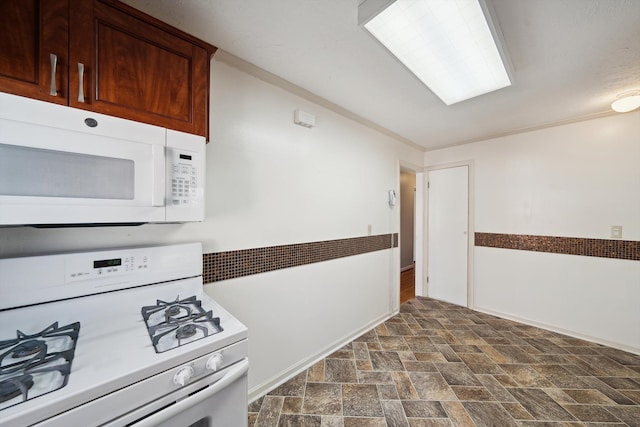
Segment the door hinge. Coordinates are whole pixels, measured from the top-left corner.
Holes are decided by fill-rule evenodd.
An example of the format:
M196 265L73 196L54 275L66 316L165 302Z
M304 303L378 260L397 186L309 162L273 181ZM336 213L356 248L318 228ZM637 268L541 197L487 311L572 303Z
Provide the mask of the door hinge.
M427 283L429 283L429 277L428 275L426 279Z
M428 180L427 185L428 190L430 187L430 183Z

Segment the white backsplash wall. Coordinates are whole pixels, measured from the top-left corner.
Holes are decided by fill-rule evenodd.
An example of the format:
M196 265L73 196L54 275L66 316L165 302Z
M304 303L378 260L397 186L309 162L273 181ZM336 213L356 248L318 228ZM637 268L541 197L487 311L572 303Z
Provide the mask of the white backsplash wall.
M523 133L425 153L425 160L428 167L473 159L475 167L472 190L475 194L475 232L609 239L612 225L623 225L622 239L640 241L640 111ZM640 353L640 262L636 261L481 247L475 247L474 266L475 309L513 318Z
M387 190L399 188L399 161L420 166L424 154L388 136L214 58L211 69L211 141L207 147L207 196L206 217L203 223L151 225L122 227L62 229L0 228L0 257L23 256L43 253L112 247L201 241L205 252L213 252L363 236L367 235L369 224L373 234L398 233L399 207L391 209L387 203ZM396 248L206 285L206 290L249 327L251 365L249 380L253 395L266 390L336 345L387 317L398 308L399 288L399 252ZM294 109L301 109L317 116L316 127L309 129L293 124Z

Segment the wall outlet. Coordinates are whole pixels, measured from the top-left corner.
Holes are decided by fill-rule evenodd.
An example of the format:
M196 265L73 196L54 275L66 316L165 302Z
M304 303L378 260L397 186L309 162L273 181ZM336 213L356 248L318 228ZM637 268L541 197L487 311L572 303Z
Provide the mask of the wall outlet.
M615 225L611 226L611 238L622 238L622 226L618 226Z

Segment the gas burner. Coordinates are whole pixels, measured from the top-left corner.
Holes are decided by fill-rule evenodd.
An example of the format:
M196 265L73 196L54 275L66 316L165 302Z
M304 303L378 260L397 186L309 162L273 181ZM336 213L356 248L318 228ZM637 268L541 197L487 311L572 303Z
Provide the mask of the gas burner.
M33 340L25 341L19 344L13 349L12 358L22 358L34 355L39 354L45 355L47 347L45 342L41 340L37 340Z
M24 375L16 377L9 378L0 382L0 403L8 401L17 397L21 395L26 395L27 392L34 384L32 375Z
M168 301L157 300L156 306L143 306L141 312L156 352L160 353L206 337L222 331L219 317L213 317L212 311L205 311L202 307L202 302L193 296L182 300L178 297L173 301Z
M80 326L77 322L60 328L57 321L39 333L30 335L17 330L17 338L0 341L0 410L64 387L67 383L78 337Z

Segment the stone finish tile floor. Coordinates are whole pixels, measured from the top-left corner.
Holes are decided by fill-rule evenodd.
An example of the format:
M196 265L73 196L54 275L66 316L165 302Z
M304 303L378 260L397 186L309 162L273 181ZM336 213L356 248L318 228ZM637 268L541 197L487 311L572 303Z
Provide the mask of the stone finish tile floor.
M427 298L417 297L403 304L399 314L366 333L256 401L249 405L249 427L412 427L469 426L473 427L546 426L571 427L640 426L640 356Z

